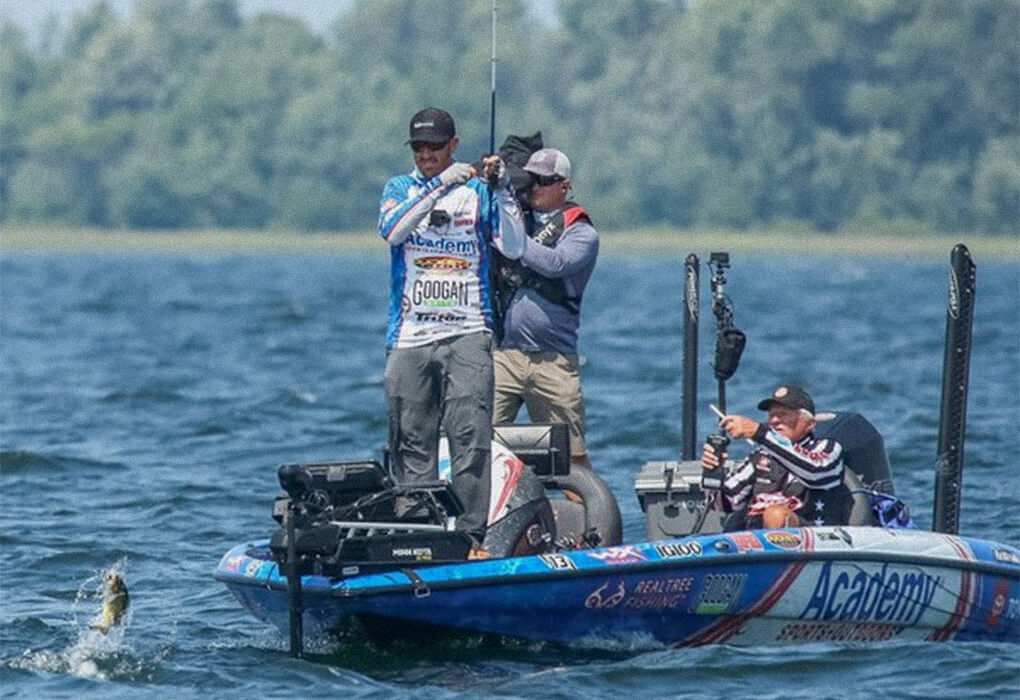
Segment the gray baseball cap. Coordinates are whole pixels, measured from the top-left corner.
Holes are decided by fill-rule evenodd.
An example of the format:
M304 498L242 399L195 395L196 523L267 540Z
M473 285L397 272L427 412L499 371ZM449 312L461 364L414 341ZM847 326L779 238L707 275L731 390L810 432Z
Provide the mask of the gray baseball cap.
M566 179L571 178L571 163L565 154L555 148L543 148L532 154L523 169L536 175L548 177L557 176Z

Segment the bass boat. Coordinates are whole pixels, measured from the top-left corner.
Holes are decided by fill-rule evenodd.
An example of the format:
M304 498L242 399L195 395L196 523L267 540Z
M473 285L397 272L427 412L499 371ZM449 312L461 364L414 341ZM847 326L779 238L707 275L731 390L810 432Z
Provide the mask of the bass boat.
M662 645L687 646L720 643L742 645L836 641L922 640L1020 642L1020 548L957 534L963 435L975 270L965 246L953 250L935 493L935 532L910 528L903 503L896 499L882 437L862 415L846 412L819 412L816 434L832 436L843 443L847 483L856 495L848 525L729 531L720 513L708 507L714 496L693 456L695 441L687 423L694 404L698 260L692 254L687 261L684 366L684 454L675 462L647 462L635 478L635 489L645 517L647 541L623 544L620 514L614 495L590 469L572 469L565 425L516 425L495 427L489 524L484 544L494 558L467 562L470 540L453 526L461 507L446 480L412 485L394 483L385 459L284 464L277 473L284 492L273 504L276 533L235 546L224 554L214 574L254 616L289 633L291 654L301 655L305 638L318 638L353 628L378 638L408 637L441 629L570 643L647 640ZM715 368L724 407L724 382L735 369L743 343L722 292L728 256L713 253L713 293L717 327Z

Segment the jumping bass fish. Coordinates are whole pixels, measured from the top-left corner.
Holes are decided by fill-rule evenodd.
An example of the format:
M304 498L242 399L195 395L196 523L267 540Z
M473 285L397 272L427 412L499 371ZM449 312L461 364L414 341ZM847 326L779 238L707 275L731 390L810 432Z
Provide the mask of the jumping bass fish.
M114 571L108 571L104 576L103 599L103 605L99 621L91 627L107 635L110 627L120 624L121 620L129 605L129 596L127 587L121 575Z

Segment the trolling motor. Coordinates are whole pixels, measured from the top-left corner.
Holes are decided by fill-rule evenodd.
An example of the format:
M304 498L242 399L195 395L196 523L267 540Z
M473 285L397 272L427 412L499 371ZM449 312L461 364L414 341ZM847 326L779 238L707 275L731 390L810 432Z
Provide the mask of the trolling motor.
M714 371L718 384L718 409L721 415L725 415L726 407L725 383L735 373L746 342L746 335L734 326L732 303L725 293L726 271L730 265L728 252L714 252L710 254L709 267L712 273L711 281L713 314L716 319L716 341ZM706 441L719 459L719 468L712 470L702 470L701 481L705 496L705 503L694 532L700 531L705 515L722 486L723 474L723 457L731 439L720 426L718 431L707 436Z

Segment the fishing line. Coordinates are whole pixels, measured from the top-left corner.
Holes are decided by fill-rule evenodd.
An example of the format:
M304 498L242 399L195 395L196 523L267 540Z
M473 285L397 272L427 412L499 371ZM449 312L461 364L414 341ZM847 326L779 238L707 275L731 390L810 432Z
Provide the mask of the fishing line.
M489 153L491 155L495 153L495 120L496 98L496 38L497 16L497 1L493 0L492 8L491 29L491 47L490 109Z

